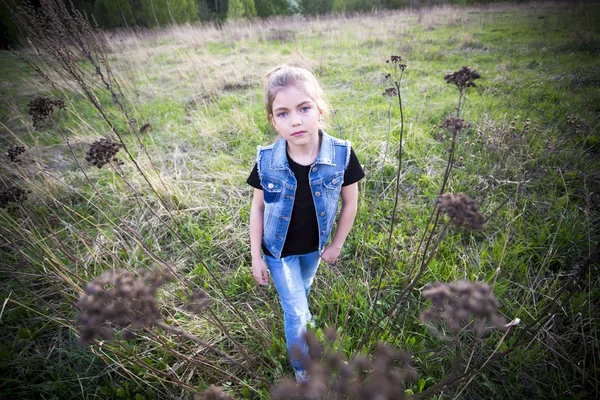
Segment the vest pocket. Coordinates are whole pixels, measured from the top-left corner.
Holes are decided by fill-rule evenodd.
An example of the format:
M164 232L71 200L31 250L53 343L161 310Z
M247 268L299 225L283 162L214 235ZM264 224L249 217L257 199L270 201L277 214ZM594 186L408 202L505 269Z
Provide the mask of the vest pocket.
M273 203L278 200L282 190L282 184L276 181L268 179L264 179L260 182L263 189L264 203Z
M336 199L340 196L341 189L343 182L343 172L335 175L324 179L323 182L324 187L326 196L331 199Z

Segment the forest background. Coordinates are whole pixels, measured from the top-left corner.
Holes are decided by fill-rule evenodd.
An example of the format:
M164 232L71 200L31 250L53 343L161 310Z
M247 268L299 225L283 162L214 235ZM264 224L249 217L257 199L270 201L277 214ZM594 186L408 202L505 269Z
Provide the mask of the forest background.
M99 29L59 1L42 0L38 6L10 14L25 41L0 55L0 398L289 398L346 396L352 398L594 398L600 390L599 304L600 198L600 69L600 5L593 2L453 5L308 16L296 15L138 26ZM359 184L359 212L338 264L320 268L311 296L312 385L294 388L283 335L281 310L273 287L257 287L251 275L248 230L251 188L245 184L259 145L271 144L275 136L264 113L262 82L268 68L287 62L309 67L320 78L334 110L327 120L329 133L351 141L367 175Z
M499 0L72 0L74 8L93 17L101 28L144 28L161 27L177 24L214 21L222 22L228 19L263 18L277 16L304 15L311 16L334 13L368 12L378 10L426 7L445 4L460 5L499 3ZM18 27L10 17L8 10L0 4L0 49L17 40L21 33ZM34 7L39 6L39 0L34 0L30 2Z

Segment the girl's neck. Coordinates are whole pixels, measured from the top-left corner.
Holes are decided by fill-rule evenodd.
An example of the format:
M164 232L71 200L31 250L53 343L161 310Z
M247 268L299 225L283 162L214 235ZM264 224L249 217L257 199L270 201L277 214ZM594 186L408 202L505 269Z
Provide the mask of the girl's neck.
M321 141L321 135L319 134L316 141L299 146L290 145L287 141L287 152L289 157L295 162L301 165L307 166L312 165L315 161L320 151Z

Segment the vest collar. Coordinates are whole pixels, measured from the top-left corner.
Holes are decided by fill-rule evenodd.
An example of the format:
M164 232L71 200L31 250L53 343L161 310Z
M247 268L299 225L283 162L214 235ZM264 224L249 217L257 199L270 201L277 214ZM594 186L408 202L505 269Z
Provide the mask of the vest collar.
M318 130L321 137L321 146L319 152L314 164L323 164L335 166L335 146L333 138L322 130ZM272 156L270 162L270 168L274 170L282 170L289 169L287 158L287 153L286 149L287 143L282 137L273 146Z

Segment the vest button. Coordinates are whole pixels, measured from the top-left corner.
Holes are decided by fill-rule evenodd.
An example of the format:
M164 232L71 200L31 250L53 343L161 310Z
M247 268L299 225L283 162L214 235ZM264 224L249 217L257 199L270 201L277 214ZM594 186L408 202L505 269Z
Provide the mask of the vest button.
M269 189L272 189L274 187L273 183L269 183L268 186Z
M312 172L317 172L318 168L317 167L313 167L312 170Z
M320 215L320 216L324 216L327 214L325 212L321 212Z
M318 192L315 192L315 196L317 196L317 197L321 195L320 192L316 191Z
M326 230L323 230L322 233L324 236L326 234Z
M337 179L334 178L332 181L332 184L336 184L337 183Z

